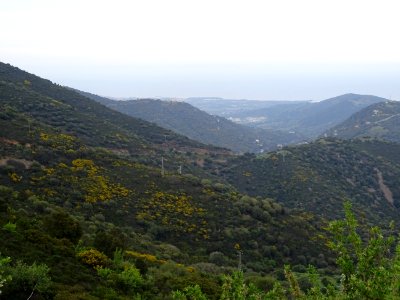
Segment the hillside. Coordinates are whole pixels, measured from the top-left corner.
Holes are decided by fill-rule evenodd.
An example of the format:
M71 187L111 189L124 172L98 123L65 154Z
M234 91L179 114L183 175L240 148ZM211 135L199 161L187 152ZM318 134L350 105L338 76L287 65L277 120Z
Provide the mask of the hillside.
M219 275L236 268L240 248L243 269L260 280L260 274L280 275L275 271L286 263L299 265L299 270L311 262L330 273L333 262L326 247L317 237L324 233L319 229L323 221L309 213L291 211L271 199L263 197L251 197L238 191L204 169L217 163L224 163L232 154L221 149L203 145L149 123L118 113L75 92L5 64L0 64L0 205L1 256L11 257L13 270L20 270L2 292L8 299L27 299L33 291L36 298L75 299L132 299L140 293L143 299L164 299L173 291L198 283L211 300L220 296ZM160 156L164 157L165 173L160 175ZM176 170L182 165L182 175Z
M400 142L400 102L394 101L386 101L371 105L352 115L348 119L336 126L326 132L326 135L331 136L336 136L340 138L347 139L365 137L369 137L396 142Z
M397 181L400 176L400 166L399 161L400 145L376 141L345 141L330 139L321 139L311 144L293 147L287 147L279 151L269 153L259 156L249 155L238 157L220 165L218 173L225 178L242 192L254 196L271 197L286 207L302 209L330 219L337 218L342 205L343 199L350 199L359 214L363 215L368 224L381 224L385 219L387 224L390 220L400 221L400 189Z
M231 119L242 124L247 124L261 128L278 129L288 131L292 131L305 136L310 139L315 138L330 128L344 121L353 114L370 105L380 102L386 101L386 99L374 96L351 94L344 95L318 102L304 102L284 104L278 104L270 107L257 109L250 111L238 112L230 115Z
M203 147L204 145L145 121L133 118L109 109L75 92L28 73L6 64L0 63L0 79L3 105L17 108L20 112L28 114L49 125L53 125L70 133L76 135L88 144L113 148L131 148L133 152L141 150L146 143L156 148L162 146L165 141L165 135L176 148ZM53 101L43 102L44 97ZM85 130L80 129L85 126Z
M124 101L112 101L87 93L83 93L96 101L98 101L115 110L128 115L155 123L160 126L178 133L203 143L213 145L230 149L236 152L251 152L258 153L271 150L276 148L278 144L289 144L296 143L303 140L299 135L282 131L253 128L237 124L222 117L214 116L198 109L185 102L169 101L165 101L150 99L144 99Z

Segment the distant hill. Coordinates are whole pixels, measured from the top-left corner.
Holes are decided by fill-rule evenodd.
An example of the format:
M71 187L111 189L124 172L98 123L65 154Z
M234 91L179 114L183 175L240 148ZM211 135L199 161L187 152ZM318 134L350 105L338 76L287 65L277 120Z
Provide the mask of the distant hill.
M153 99L144 99L124 101L114 101L87 93L83 94L94 100L98 101L113 109L131 116L156 123L158 125L176 132L203 143L231 149L236 152L251 152L258 153L275 149L280 144L284 145L298 142L304 140L300 135L276 130L254 128L237 124L222 117L211 115L185 102L171 101L164 101Z
M346 139L354 138L367 137L382 139L395 142L400 142L400 102L394 101L386 101L371 105L354 114L346 120L325 133L329 136L335 136Z
M305 103L308 101L286 101L282 100L276 101L254 100L240 99L227 99L215 97L191 97L184 100L184 101L210 114L215 115L227 117L231 117L237 113L242 113L248 111L252 111L260 109L274 106L278 104L294 104Z
M237 111L227 116L232 120L241 124L251 125L259 128L276 129L295 132L309 138L315 138L328 129L340 123L345 120L354 113L372 104L385 101L386 99L374 96L351 94L346 94L341 96L336 97L319 102L292 102L283 104L277 103L274 105L264 108L259 108L252 110Z

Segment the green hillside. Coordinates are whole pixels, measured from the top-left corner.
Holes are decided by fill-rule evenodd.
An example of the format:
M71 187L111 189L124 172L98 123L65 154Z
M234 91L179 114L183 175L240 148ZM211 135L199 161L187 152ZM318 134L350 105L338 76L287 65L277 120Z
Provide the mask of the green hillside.
M121 101L114 101L88 93L82 92L82 94L111 108L122 113L154 123L162 127L173 131L203 143L230 149L236 152L251 152L258 153L271 150L276 148L278 144L289 144L296 143L304 139L299 135L282 131L254 128L237 124L222 117L211 115L194 107L188 103L175 101L164 101L153 99L144 99Z
M394 101L386 101L371 105L356 113L340 124L327 131L327 136L335 136L346 139L365 137L369 137L396 142L400 142L400 102Z
M211 300L219 298L221 285L220 275L236 268L240 248L243 269L259 281L266 275L282 279L282 267L284 263L296 264L301 271L309 262L331 274L334 260L321 239L325 234L319 229L323 221L309 213L291 211L269 198L247 196L217 177L217 172L207 170L211 165L224 163L232 155L225 150L201 144L147 122L123 115L70 90L5 64L0 64L0 185L0 205L1 257L11 257L11 269L5 269L14 279L2 289L4 297L11 299L27 299L32 292L36 299L132 299L139 293L142 299L165 299L173 291L197 283ZM161 175L161 157L164 157L164 176ZM181 165L182 175L177 171Z
M0 78L2 97L2 105L7 105L18 108L20 112L28 114L46 124L54 126L76 135L85 142L98 146L113 147L133 147L132 150L136 151L146 142L157 148L165 142L165 136L175 147L205 147L200 144L161 128L143 120L132 118L109 109L73 91L8 65L0 63ZM117 137L117 131L123 135Z
M270 197L287 207L305 210L330 219L336 219L341 209L343 199L349 199L360 215L364 216L366 222L370 224L381 224L383 220L399 220L400 196L400 190L398 182L400 175L400 166L399 161L400 145L376 141L343 141L332 139L321 139L313 143L300 146L283 148L282 150L259 156L247 155L235 158L219 166L218 173L244 193L255 196Z

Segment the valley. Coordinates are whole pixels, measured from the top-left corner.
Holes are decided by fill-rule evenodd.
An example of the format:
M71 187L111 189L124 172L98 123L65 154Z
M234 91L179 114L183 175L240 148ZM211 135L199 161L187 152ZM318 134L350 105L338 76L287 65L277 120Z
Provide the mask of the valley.
M237 124L223 117L209 114L196 108L185 102L165 100L149 99L142 99L122 101L114 101L88 93L80 92L84 95L94 100L104 104L110 108L125 114L151 122L202 143L214 145L232 150L237 153L244 153L246 152L259 153L276 149L278 145L284 145L298 143L305 140L302 135L274 129L253 128L248 126Z
M319 102L222 100L218 99L186 99L188 103L153 99L118 101L59 85L4 63L0 63L0 283L1 293L10 299L27 299L31 293L37 299L206 299L219 299L225 294L234 294L234 282L247 289L245 299L292 299L291 284L296 283L303 296L310 295L313 282L308 275L318 273L321 286L315 299L329 299L325 292L331 285L333 293L340 293L340 277L343 271L337 241L346 234L345 228L355 229L353 218L357 218L359 227L349 236L362 243L374 238L368 251L387 249L388 259L376 260L372 254L370 266L396 267L392 244L386 244L386 237L398 230L400 202L400 152L397 103L378 97L349 94ZM229 118L265 117L250 125L233 123ZM396 277L385 275L397 285Z

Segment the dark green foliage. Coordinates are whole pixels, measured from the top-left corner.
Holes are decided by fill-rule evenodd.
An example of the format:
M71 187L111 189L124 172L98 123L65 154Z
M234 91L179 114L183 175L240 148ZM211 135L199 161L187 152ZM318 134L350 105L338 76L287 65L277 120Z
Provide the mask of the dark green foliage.
M96 233L95 238L93 243L94 247L105 253L107 256L112 256L114 252L118 249L125 249L128 239L126 235L118 228L114 228L108 231L102 230Z
M310 144L293 147L288 147L278 151L259 156L250 155L238 157L223 165L218 168L219 173L242 192L255 196L272 197L287 207L306 210L331 219L342 217L341 208L343 198L350 199L360 216L363 214L363 224L381 224L382 218L388 222L393 219L397 220L399 211L400 188L397 181L400 176L400 167L398 155L400 151L400 145L376 141L343 141L329 138L319 140ZM379 172L381 173L383 181L392 194L393 200L387 197L379 180Z
M247 284L244 279L243 271L237 271L228 276L224 276L220 299L235 299L239 300L250 299L313 299L317 300L330 299L399 299L400 293L400 248L399 243L394 254L394 243L399 241L397 236L391 235L384 237L379 227L374 227L370 229L371 236L364 242L358 232L358 224L351 210L350 202L345 202L345 219L330 222L327 228L332 235L328 243L337 255L337 263L341 274L340 281L322 280L316 268L312 266L308 267L307 274L297 274L293 272L289 265L285 266L284 271L286 282L285 287L278 282L267 292L263 292L251 284ZM174 292L174 299L188 299L185 292ZM196 290L198 299L205 299L198 286Z
M38 294L42 296L46 296L46 294L50 294L51 290L51 279L49 275L49 269L47 265L43 264L38 264L34 263L31 265L27 265L19 261L18 261L15 266L8 267L7 272L13 280L8 284L7 283L4 293L4 295L10 299L28 299L28 297L32 297L34 295L34 299L44 299L35 295Z
M71 242L76 243L82 235L82 229L78 221L73 219L70 215L65 212L56 212L51 214L44 219L44 225L49 233L53 236L59 239L64 238L69 239Z

